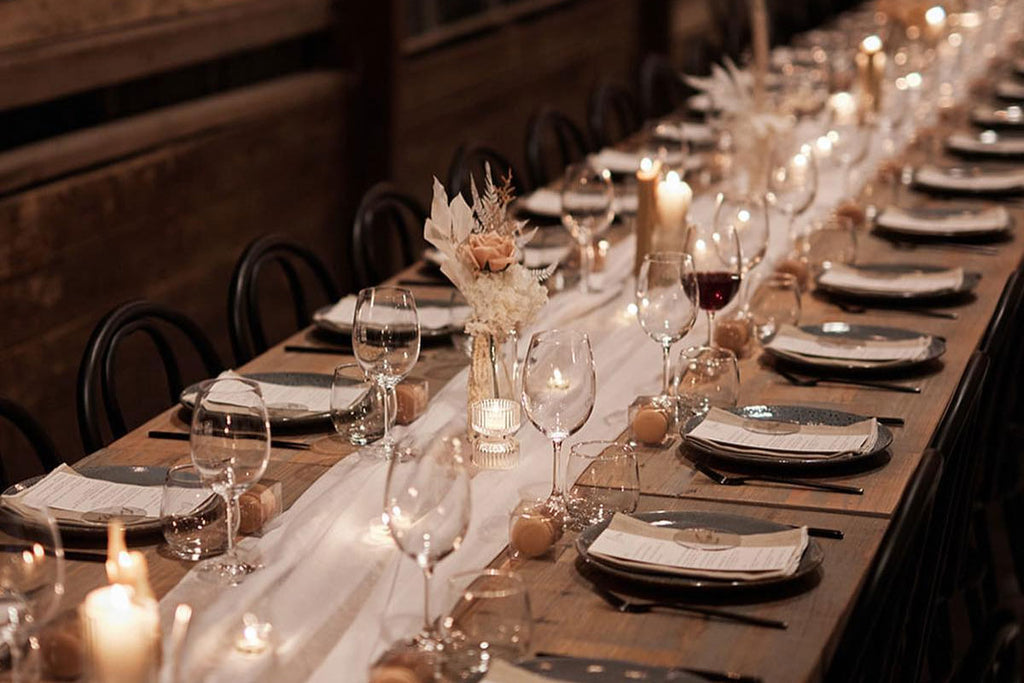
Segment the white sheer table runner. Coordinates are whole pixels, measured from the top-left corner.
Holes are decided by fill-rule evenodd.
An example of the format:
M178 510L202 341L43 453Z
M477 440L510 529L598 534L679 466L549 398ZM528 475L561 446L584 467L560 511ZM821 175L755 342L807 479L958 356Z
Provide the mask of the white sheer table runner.
M237 588L211 586L190 573L160 601L165 633L169 633L174 607L183 601L193 605L195 615L183 660L182 681L364 681L370 664L395 637L414 634L422 608L423 581L414 562L401 554L379 526L387 464L355 454L332 466L280 519L278 525L262 537L245 539L241 547L258 550L266 567ZM586 427L569 441L617 437L625 427L627 406L638 394L655 393L660 385L660 351L625 311L632 298L633 237L612 247L604 274L599 275L606 292L584 296L573 290L551 298L536 328L572 327L590 332L597 362L598 394L595 409ZM527 422L519 433L522 456L521 465L512 471L484 471L473 478L472 525L461 548L439 564L432 595L435 615L447 607L441 602L446 578L456 572L484 567L507 543L507 517L524 485L550 482L551 444ZM446 430L464 427L466 371L459 374L434 398L426 414L399 434L427 440ZM247 610L273 623L278 646L273 657L236 654L232 646ZM841 198L843 185L840 168L822 167L818 197L801 222L809 222L831 210ZM894 153L892 141L878 134L856 177L862 181L878 163ZM784 218L773 214L767 265L785 253L787 241ZM711 221L714 198L706 193L693 202L691 220ZM705 338L704 318L676 348L698 344ZM907 116L899 140L911 132L913 117ZM408 626L404 631L392 628L400 620ZM522 354L530 332L526 332L519 350Z

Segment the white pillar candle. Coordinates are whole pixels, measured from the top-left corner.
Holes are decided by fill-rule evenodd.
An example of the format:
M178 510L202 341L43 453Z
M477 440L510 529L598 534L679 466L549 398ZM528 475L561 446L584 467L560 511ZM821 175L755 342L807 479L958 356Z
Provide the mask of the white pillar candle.
M664 180L658 183L656 201L660 227L666 230L674 230L685 225L687 213L693 198L692 190L676 171L669 171Z
M136 596L132 588L121 584L114 584L90 592L80 609L85 643L87 680L97 683L149 683L156 681L160 662L160 631L158 606L155 600Z

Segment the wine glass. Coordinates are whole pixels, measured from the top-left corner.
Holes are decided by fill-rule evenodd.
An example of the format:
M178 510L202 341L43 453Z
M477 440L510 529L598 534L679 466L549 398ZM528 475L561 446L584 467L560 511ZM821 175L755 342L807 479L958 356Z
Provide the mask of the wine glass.
M810 146L803 144L795 151L791 148L781 146L773 151L767 189L771 200L787 218L787 235L792 235L794 220L811 206L816 196L818 183L818 170L814 154Z
M18 513L8 512L0 515L0 543L4 552L0 556L0 640L9 652L0 664L0 674L8 681L39 680L40 652L37 636L41 630L57 613L65 588L65 574L64 555L60 534L50 510L19 506Z
M382 396L381 404L383 411L383 433L378 452L385 457L390 457L394 448L389 411L395 404L395 388L417 363L420 349L420 328L415 300L409 289L387 286L364 288L359 293L354 316L352 332L353 353L358 363L377 386Z
M696 320L697 291L692 260L688 255L678 252L656 252L645 256L638 275L636 293L637 318L641 326L650 337L663 346L663 374L662 395L668 395L671 381L670 372L670 353L672 344L681 339L691 330Z
M830 102L827 136L832 144L832 156L838 163L843 172L843 194L848 197L850 189L850 176L854 165L865 159L871 138L871 127L858 110L855 102L849 93L835 93Z
M437 563L458 549L468 529L470 517L470 480L463 458L461 441L456 438L445 438L429 442L423 449L402 446L396 448L388 469L384 501L384 514L390 534L402 552L416 561L424 576L424 621L422 629L414 640L421 650L434 651L441 649L441 641L431 621L430 602L431 577Z
M734 225L730 222L714 223L691 224L687 231L684 250L692 259L697 283L699 307L706 311L708 324L707 346L712 346L714 319L715 313L725 307L737 294L742 280L743 262L739 236Z
M580 288L583 293L594 291L590 278L592 267L592 240L609 226L614 217L614 191L609 170L597 168L587 161L569 165L564 175L561 195L562 203L562 221L578 244L580 252Z
M251 380L236 378L211 379L201 383L193 411L190 430L190 448L192 461L204 482L226 502L227 550L224 555L207 560L199 565L199 571L216 581L232 585L240 584L246 576L259 568L259 563L240 557L235 544L236 520L239 496L262 477L268 465L270 453L270 428L267 410L259 385Z
M564 512L564 500L559 479L560 454L563 441L583 427L593 410L596 393L596 375L590 339L585 333L568 330L551 330L535 333L531 339L523 371L522 404L527 415L536 428L552 441L553 452L552 489L546 505L554 512Z
M515 662L529 656L533 624L527 587L519 575L512 571L497 569L485 569L457 574L448 580L449 604L454 605L442 621L442 628L445 638L445 650L442 668L447 680L479 680L480 674L486 673L492 660L499 658L509 662Z

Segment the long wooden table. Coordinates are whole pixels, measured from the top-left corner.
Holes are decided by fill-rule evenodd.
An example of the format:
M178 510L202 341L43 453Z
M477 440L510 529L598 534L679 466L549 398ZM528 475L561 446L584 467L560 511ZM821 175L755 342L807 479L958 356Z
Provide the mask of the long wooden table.
M870 471L829 479L863 486L863 497L766 485L720 486L693 470L674 448L642 449L642 509L708 510L844 530L845 540L819 540L826 554L820 583L807 591L774 597L758 603L729 605L734 610L788 620L789 630L777 631L671 614L622 614L605 605L591 590L575 566L576 554L569 537L561 546L556 561L527 561L514 567L528 580L537 626L534 641L536 651L573 655L617 658L644 663L694 667L758 675L768 682L819 679L844 630L846 618L902 494L994 310L1005 281L1021 260L1022 242L1019 237L1001 247L997 256L962 253L922 247L913 252L895 251L887 243L862 233L859 257L862 262L907 261L980 270L984 275L971 302L951 308L961 316L955 321L926 318L893 311L871 311L854 317L815 296L805 296L802 323L841 319L863 323L909 327L947 338L947 353L923 371L900 380L923 388L919 396L844 386L795 387L774 373L757 356L741 361L741 403L794 403L833 407L865 414L899 416L907 423L896 428L891 461ZM290 506L316 479L355 449L330 434L289 435L312 444L310 451L273 450L266 478L284 482L284 507ZM152 429L188 430L178 409L171 409L83 461L81 465L165 465L188 460L188 443L152 440L145 435ZM311 331L303 330L243 367L242 371L304 371L325 373L351 357L284 352L283 345L310 343ZM434 392L466 365L465 356L450 348L425 348L412 376L429 378ZM169 557L155 545L146 547L156 594L165 595L193 565ZM101 563L70 561L66 605L73 608L90 590L106 582ZM653 345L637 352L657 353ZM1024 215L1014 208L1018 223ZM494 563L505 563L504 553Z

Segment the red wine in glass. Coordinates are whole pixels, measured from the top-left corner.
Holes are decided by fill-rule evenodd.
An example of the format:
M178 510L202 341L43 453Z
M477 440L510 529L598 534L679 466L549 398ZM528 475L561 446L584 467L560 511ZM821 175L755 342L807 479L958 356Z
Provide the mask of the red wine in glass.
M707 311L717 311L722 309L732 300L739 290L741 279L739 274L722 271L698 272L696 276L698 291L698 299L700 308Z

